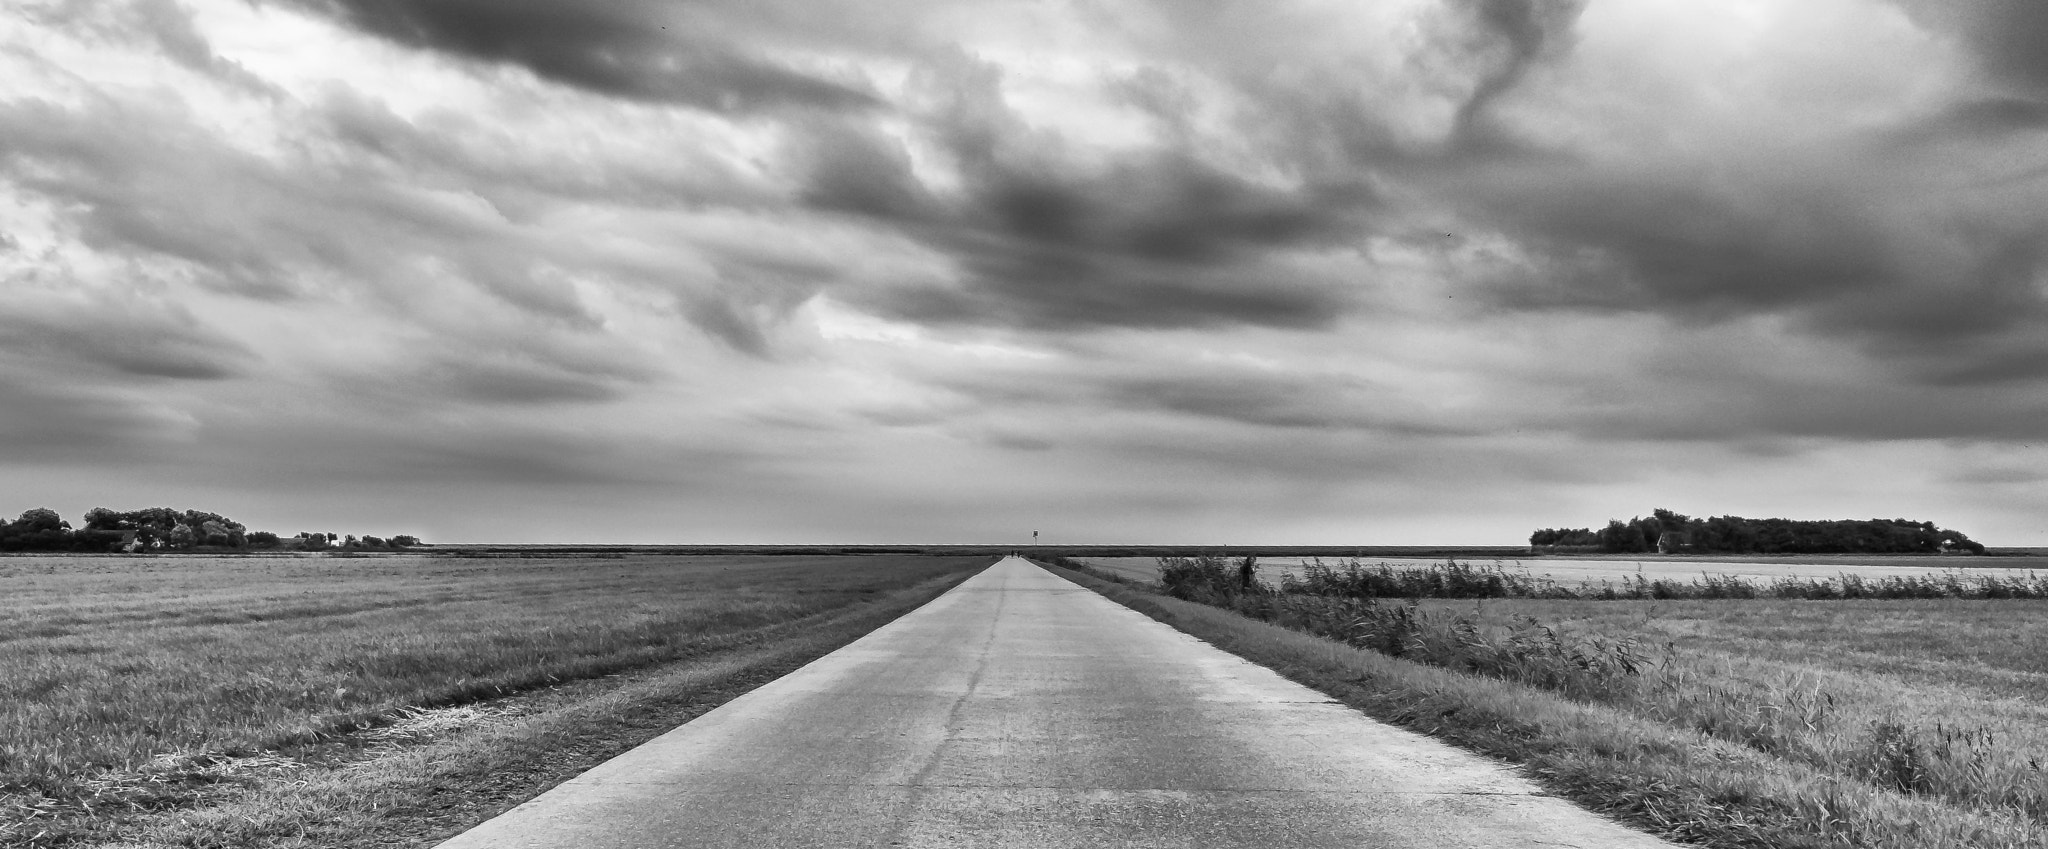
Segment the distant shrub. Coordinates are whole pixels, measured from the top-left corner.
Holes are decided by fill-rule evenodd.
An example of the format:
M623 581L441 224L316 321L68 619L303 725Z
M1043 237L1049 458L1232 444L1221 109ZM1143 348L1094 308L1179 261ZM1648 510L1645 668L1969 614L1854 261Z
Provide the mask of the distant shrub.
M1559 597L1562 593L1554 583L1534 578L1523 572L1510 572L1499 566L1481 566L1449 560L1424 567L1396 567L1384 564L1369 567L1354 559L1339 570L1317 560L1303 566L1301 575L1284 575L1281 591L1288 593L1365 598L1447 598L1470 599L1517 597Z
M1229 601L1243 595L1258 595L1271 592L1267 587L1247 578L1257 562L1252 557L1241 558L1233 564L1229 558L1211 555L1195 557L1163 557L1158 559L1161 588L1169 595L1191 601L1229 607Z

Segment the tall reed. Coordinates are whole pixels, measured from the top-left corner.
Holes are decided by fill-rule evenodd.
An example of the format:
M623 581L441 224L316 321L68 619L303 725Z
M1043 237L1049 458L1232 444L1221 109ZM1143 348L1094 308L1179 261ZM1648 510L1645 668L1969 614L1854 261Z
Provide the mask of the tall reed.
M1826 600L1869 599L2048 599L2048 575L2031 572L2019 575L1951 570L1935 574L1868 577L1845 572L1832 578L1785 576L1759 581L1723 574L1702 573L1699 578L1685 581L1636 575L1616 581L1561 582L1497 565L1483 565L1452 560L1421 566L1371 565L1356 559L1331 566L1318 559L1282 576L1279 590L1284 593L1363 598L1433 598L1456 599L1511 598L1616 600L1775 599ZM1161 573L1190 568L1186 564L1223 558L1160 558Z

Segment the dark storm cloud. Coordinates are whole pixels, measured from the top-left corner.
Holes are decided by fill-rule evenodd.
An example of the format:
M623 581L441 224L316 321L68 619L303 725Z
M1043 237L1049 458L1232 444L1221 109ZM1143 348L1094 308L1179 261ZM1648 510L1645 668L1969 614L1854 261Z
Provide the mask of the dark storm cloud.
M1201 163L1182 151L1170 151L1115 165L1100 173L1049 174L994 166L978 174L980 190L971 202L984 221L1017 242L1049 248L1053 253L1080 252L1126 257L1171 266L1205 266L1280 248L1329 246L1357 234L1357 215L1373 203L1371 190L1359 185L1314 185L1291 190L1261 186Z
M1028 435L1001 431L982 434L980 438L985 444L1010 451L1031 452L1046 452L1056 448L1058 443L1052 440Z
M634 468L627 458L595 441L564 433L534 433L491 429L468 433L440 432L423 439L408 440L370 439L359 451L378 454L378 461L358 471L379 478L436 479L477 483L510 483L544 486L649 482L660 479L660 471L644 467Z
M1842 301L1838 310L1815 316L1816 326L1852 332L1861 327L1881 334L1871 342L1875 350L1923 351L1966 342L1978 348L1969 353L1997 353L1996 349L1979 347L2016 334L2037 334L2048 329L2048 209L2036 213L2004 216L2002 221L1964 221L1953 249L1960 255L1931 274L1912 278L1910 288L1892 292L1876 291Z
M949 243L954 257L969 274L972 285L959 288L910 287L882 288L856 296L859 302L893 317L921 323L990 325L1035 330L1082 330L1094 328L1219 328L1240 325L1305 328L1328 327L1350 309L1349 298L1340 283L1259 267L1171 268L1126 258L991 240L980 245ZM960 238L973 239L984 234L965 234Z
M279 0L341 18L356 27L406 45L526 67L542 77L604 94L638 100L678 103L722 111L748 110L784 105L841 109L875 105L873 95L780 65L720 33L717 19L692 5L638 0Z
M1659 488L1841 504L1922 487L1924 503L1985 489L2034 529L2048 370L2043 175L2048 103L2029 5L1895 0L1719 6L1671 0L1420 0L1355 4L1254 0L1040 2L723 0L33 0L52 25L0 15L0 229L11 231L0 278L0 475L29 488L154 480L274 503L300 515L447 515L475 538L930 538L1017 522L1111 536L1350 538L1423 517L1447 540L1536 525L1529 503L1590 516ZM1928 39L1887 1L1954 36Z
M1533 353L1525 364L1504 369L1504 379L1519 385L1500 407L1501 420L1520 429L1598 442L1721 444L1751 450L1805 451L1828 442L1855 444L1941 440L1955 444L2028 442L2048 439L2048 396L2039 391L2043 375L2002 374L1971 382L1931 373L1934 367L1979 360L2007 343L2002 337L1959 346L1967 354L1924 362L1898 354L1872 355L1781 318L1750 318L1716 326L1675 327L1652 321L1628 328L1622 315L1599 321L1614 342L1611 351L1566 345L1558 358ZM2042 347L2032 339L2014 355ZM1597 353L1607 364L1588 360Z
M1453 253L1473 235L1482 241L1443 272L1446 296L1474 295L1498 314L1618 314L1696 326L1772 314L1797 318L1787 329L1860 347L1898 381L1916 385L2033 380L2036 359L2012 352L2015 338L2048 332L2041 282L2048 269L2035 247L2048 242L2038 184L2048 164L2024 144L2048 128L2048 110L2037 99L1988 93L1961 98L1906 126L1848 125L1827 113L1808 117L1823 133L1728 114L1748 128L1732 132L1705 122L1663 127L1675 144L1600 150L1554 128L1540 143L1500 107L1527 93L1536 102L1555 92L1525 92L1543 64L1572 65L1583 3L1516 0L1446 0L1421 18L1422 47L1407 68L1414 81L1454 98L1455 115L1437 136L1400 123L1401 104L1348 90L1341 63L1305 48L1285 58L1256 33L1194 60L1245 95L1268 153L1311 181L1340 171L1362 176L1387 199L1372 217L1348 221L1356 240L1387 234L1423 251ZM2040 7L1994 6L1955 19L2030 32ZM1992 39L1993 65L2020 76L2043 51L2008 52ZM2014 164L1974 193L1958 163ZM1190 17L1178 25L1201 45L1205 24ZM1545 121L1580 127L1597 116L1552 115ZM1160 94L1157 78L1139 93ZM1576 80L1600 76L1581 66ZM1756 133L1754 149L1739 133Z
M363 94L340 88L320 103L338 138L395 167L457 181L488 200L510 229L532 225L530 209L543 213L569 201L649 213L711 209L759 214L780 208L783 203L769 185L741 173L727 159L693 149L683 140L651 157L599 151L564 159L523 147L513 134L449 112L409 121ZM780 319L838 276L835 269L788 256L785 244L759 244L743 238L694 245L715 280L680 280L675 265L638 250L625 257L554 255L562 252L518 247L464 252L449 258L466 276L534 315L593 329L598 324L549 265L563 264L612 282L626 282L671 295L675 313L733 350L760 357L772 355L771 330ZM444 233L457 242L496 242L516 237L464 227ZM825 145L836 156L857 155L857 146ZM836 201L821 197L812 202L829 207ZM833 121L817 117L812 123L832 127Z
M1863 442L1918 440L2029 442L2048 440L2048 401L2031 395L1961 391L1913 385L1830 385L1809 380L1751 380L1719 387L1695 382L1692 396L1650 404L1630 403L1572 414L1566 428L1584 437L1679 442L1735 442L1787 438L1814 438Z
M5 459L10 462L130 462L148 457L159 443L176 442L188 425L172 413L143 399L103 388L53 382L47 374L0 367L0 444L6 445Z
M730 473L745 460L739 453L679 450L653 439L626 440L596 436L603 424L564 429L497 415L470 417L452 413L448 407L423 405L415 401L380 416L329 416L262 423L223 421L213 425L213 443L237 458L262 457L265 474L272 479L303 480L316 476L327 482L369 485L375 493L422 483L436 487L432 501L445 501L452 485L469 497L466 487L505 484L544 488L589 485L637 485L669 483L691 475ZM532 504L533 489L512 500ZM440 509L460 509L445 502Z
M579 243L528 231L475 192L442 190L390 179L389 173L352 162L278 163L241 151L189 123L190 116L176 109L113 99L93 99L75 110L36 100L0 105L0 173L54 203L88 246L117 256L184 261L196 271L192 280L221 294L269 301L375 298L401 308L411 297L405 281L424 267L453 282L462 282L539 322L589 331L600 325L578 298L564 266L630 277L649 273L590 253ZM458 320L455 316L421 315L428 322Z
M1916 19L1964 38L1971 46L1982 66L2002 80L2041 94L2048 94L2048 49L2048 5L2034 0L1892 0L1908 10Z
M1786 331L1834 341L1861 351L1890 381L1925 387L2026 382L2048 377L2048 364L2023 341L2048 333L2048 194L2041 179L2048 171L2038 140L2048 131L2048 105L2029 98L1966 93L1947 104L1894 123L1837 124L1794 146L1766 134L1753 152L1734 135L1700 151L1636 149L1596 156L1563 145L1531 160L1528 149L1491 159L1371 150L1400 187L1444 199L1465 227L1509 239L1506 250L1477 249L1491 260L1462 266L1451 290L1474 293L1501 313L1633 314L1684 325L1713 324L1764 315L1792 317ZM1816 416L1847 435L1898 439L1938 431L1941 417L1903 416L1899 428L1854 428L1855 418ZM1467 234L1428 232L1409 241L1432 250L1455 251ZM2010 430L1980 423L1962 429L2007 435ZM1700 125L1704 137L1723 131Z
M1824 185L1773 185L1711 184L1672 170L1632 174L1559 167L1536 173L1484 173L1467 210L1516 236L1543 263L1500 279L1494 294L1504 303L1519 307L1672 312L1723 315L1782 308L1896 286L1904 275L1887 229L1865 218L1856 199Z
M1488 106L1515 87L1539 59L1562 52L1567 45L1571 26L1585 6L1587 0L1452 0L1446 7L1461 19L1448 36L1448 49L1465 54L1465 61L1475 64L1480 76L1470 95L1458 109L1455 128L1461 144L1470 144L1483 140L1475 136L1488 130L1478 124Z
M720 297L685 298L681 309L697 327L735 351L763 358L770 356L770 341L762 323L728 300Z
M208 190L230 171L254 170L257 180L240 181L243 189L275 190L259 162L227 150L179 125L162 121L165 114L101 99L75 111L44 101L28 100L0 105L0 169L19 184L76 209L74 220L88 246L120 253L162 254L190 261L216 272L208 281L249 294L275 296L286 291L276 259L222 219L237 217L238 203Z
M821 208L874 217L949 257L967 280L958 288L887 288L867 296L864 302L895 316L921 321L1052 328L1095 326L1174 327L1241 324L1298 327L1325 326L1346 310L1352 297L1342 285L1271 266L1275 252L1331 248L1352 241L1378 202L1369 185L1349 178L1289 186L1262 185L1210 165L1186 147L1154 147L1088 165L1062 158L1062 141L1031 129L1004 102L998 68L963 55L938 56L924 71L923 81L936 105L922 127L954 158L962 184L959 195L939 200L918 181L900 142L850 121L823 125L801 155L808 172L803 198Z
M624 397L627 387L642 384L654 378L650 369L619 362L573 362L573 357L559 352L518 351L479 346L472 348L433 352L426 361L408 367L409 373L401 373L406 392L427 391L450 398L495 405L522 406L568 403L578 404L611 401ZM364 386L359 391L375 391Z
M1072 141L1034 126L1005 100L1004 71L958 50L925 54L903 109L950 158L959 180L958 192L938 195L920 182L901 141L874 130L862 118L815 123L800 157L807 178L803 200L822 209L872 217L944 255L961 278L956 286L882 285L852 298L861 305L907 321L1043 328L1263 326L1325 329L1359 307L1361 279L1338 280L1287 262L1289 256L1360 249L1398 210L1384 198L1374 162L1354 160L1333 167L1288 149L1352 148L1356 156L1411 170L1514 145L1483 119L1493 103L1513 89L1535 64L1563 54L1582 3L1543 0L1457 0L1430 18L1433 61L1468 81L1453 139L1441 151L1398 150L1384 139L1345 138L1347 132L1377 138L1386 134L1380 119L1355 102L1332 108L1331 96L1345 83L1341 68L1316 73L1317 88L1274 79L1268 65L1227 46L1221 56L1197 60L1224 64L1197 69L1226 75L1254 109L1282 119L1295 135L1264 152L1280 180L1255 181L1206 159L1204 142L1191 136L1190 115L1201 105L1174 74L1150 67L1111 82L1108 92L1149 115L1163 129L1155 144L1085 161L1068 154ZM1210 24L1196 16L1181 21L1191 33Z
M1902 129L1897 136L1898 141L1909 144L1929 144L1960 137L1967 139L1996 138L2018 133L2030 133L2048 130L2048 102L2019 98L1994 96L1955 104L1927 120Z
M1114 404L1270 428L1337 431L1354 430L1422 436L1475 435L1483 431L1475 425L1407 419L1376 408L1372 398L1385 392L1363 381L1342 375L1285 375L1245 370L1195 369L1168 375L1133 376L1107 381L1097 387L1104 401Z
M190 115L173 105L95 97L74 110L36 99L0 105L0 169L25 188L55 202L88 246L117 256L175 258L204 271L196 281L225 294L268 300L298 299L315 295L322 285L307 269L331 269L357 281L373 282L381 279L397 248L443 239L437 249L446 252L449 244L477 240L485 229L473 211L457 209L411 186L395 186L368 174L327 167L289 168L237 149L192 123Z
M1847 344L1867 355L1892 381L1925 386L2002 383L2048 377L2030 341L2048 332L2048 184L2026 171L2048 169L2048 161L2026 143L2043 117L2025 103L1971 100L1901 127L1840 136L1828 150L1779 151L1776 159L1730 160L1712 172L1649 162L1626 169L1551 169L1543 175L1504 175L1488 184L1472 183L1469 210L1515 236L1532 259L1488 280L1487 294L1508 309L1556 309L1652 314L1681 323L1711 323L1765 314L1793 317L1789 331Z
M621 395L617 388L579 376L482 366L465 362L461 371L454 374L451 383L458 397L492 403L526 405L565 402L595 402L613 400Z
M447 404L538 406L611 402L666 375L642 350L613 337L576 294L576 287L659 277L659 257L638 266L567 239L528 234L469 193L430 192L389 180L381 171L330 162L298 168L245 153L189 125L186 112L90 97L76 109L33 100L0 105L0 177L49 204L57 227L130 270L97 273L92 285L53 279L34 284L97 294L58 298L25 296L24 307L0 314L0 366L10 351L41 370L92 383L144 379L220 380L263 371L262 358L226 334L204 307L165 296L179 280L197 283L211 294L307 311L299 320L319 338L358 338L357 356L322 364L315 379L356 399L411 404L424 394ZM124 400L86 395L80 416L115 423L85 433L133 433L118 416ZM740 335L735 347L760 343L752 327L725 328L705 319L709 332ZM690 294L713 310L715 293ZM663 281L637 284L667 292Z
M929 221L940 214L935 201L913 174L910 158L901 143L878 131L870 122L836 119L814 119L801 125L798 150L793 151L799 167L806 172L799 199L817 208L907 222Z
M960 409L1087 409L1146 414L1166 414L1166 419L1267 429L1433 437L1479 435L1489 426L1453 415L1435 415L1394 399L1391 389L1353 375L1314 369L1288 370L1233 361L1176 359L1158 354L1113 356L1109 351L1082 346L1073 352L1078 357L1015 364L970 375L939 371L927 380L964 400L959 409L922 407L888 411L905 424L932 424L958 415Z
M1924 380L1938 386L1982 386L2001 387L2016 383L2048 381L2048 345L2037 338L2027 338L2009 346L1990 346L1967 357L1951 361L1935 355L1929 367L1924 370Z
M2037 485L2048 481L2048 474L2029 469L2007 468L1976 468L1956 470L1945 476L1951 482L1973 485L2007 486L2018 485Z
M1452 110L1438 136L1403 128L1402 105L1353 80L1347 63L1360 48L1314 49L1309 31L1235 41L1193 11L1173 7L1172 62L1128 75L1111 88L1166 129L1152 144L1098 155L1012 109L1001 67L959 49L915 48L911 81L886 116L798 93L738 97L717 73L694 74L712 88L677 96L695 105L784 103L818 108L784 111L801 182L792 195L807 208L856 218L935 254L948 276L866 281L834 296L894 319L1057 332L1068 329L1262 326L1324 330L1358 313L1372 281L1307 271L1290 256L1356 250L1378 235L1421 231L1424 216L1511 240L1513 261L1452 271L1446 294L1478 293L1500 313L1630 313L1689 324L1780 314L1801 318L1796 329L1850 342L1888 364L1894 378L1919 384L1994 383L2031 380L2037 364L2005 338L2041 329L2039 231L2008 211L1909 213L1919 186L1942 177L1926 147L2019 140L2048 124L2048 109L2032 98L1992 93L1956 101L1909 128L1844 131L1824 142L1836 147L1749 154L1708 126L1690 126L1718 150L1705 162L1652 147L1609 157L1524 135L1508 106L1551 80L1538 69L1571 62L1585 3L1572 0L1445 0L1422 12L1419 48L1406 69ZM839 16L799 26L780 3L758 12L711 2L682 9L645 2L573 4L324 0L314 4L391 39L475 57L514 62L591 90L643 100L665 77L647 70L672 59L767 55L716 44L835 43L866 50L884 42ZM843 281L831 268L776 268L731 258L713 261L716 291L684 288L676 309L736 351L770 357L777 315ZM1188 126L1202 78L1228 86L1241 98L1256 171L1285 176L1255 180L1211 160ZM2022 80L2030 64L1991 32L2007 25L2025 32L2033 13L2001 2L1967 13L1928 13L1968 36L1999 74ZM523 271L468 263L469 274L527 310L575 315L561 290ZM450 159L392 117L354 108L339 123L372 148ZM902 138L936 146L957 183L925 186ZM1288 6L1267 17L1290 28L1313 24L1313 14ZM586 182L593 197L646 181ZM1975 150L1947 147L1937 155L1969 157Z
M1902 381L2028 380L2034 360L2021 356L1988 357L1975 340L2026 332L2041 321L2039 298L2029 292L2043 265L2025 249L2042 235L2004 211L1914 221L1915 186L1942 179L1925 154L1885 146L1885 129L1837 135L1834 149L1792 150L1789 162L1727 148L1710 166L1652 148L1605 160L1567 146L1522 141L1514 124L1492 115L1545 63L1570 63L1584 3L1535 0L1445 0L1422 18L1423 45L1409 69L1452 97L1456 115L1434 141L1394 127L1399 104L1350 91L1342 61L1269 38L1219 39L1202 55L1211 23L1176 8L1185 65L1137 72L1116 82L1113 92L1169 129L1155 145L1085 162L1066 155L1066 140L1029 124L1006 103L1001 69L959 52L929 54L904 108L957 165L958 189L939 193L922 184L902 143L859 117L811 126L801 200L817 208L867 217L938 252L958 277L951 285L883 284L846 297L867 308L909 321L1035 328L1328 327L1359 311L1371 279L1334 280L1286 263L1288 254L1353 250L1387 233L1422 244L1446 236L1420 222L1447 214L1450 228L1509 238L1511 261L1451 270L1446 295L1476 293L1497 312L1640 314L1693 325L1782 313L1803 319L1797 329L1848 341L1887 361ZM1278 132L1250 137L1287 183L1254 182L1203 160L1184 120L1199 104L1177 75L1192 72L1231 85L1245 99L1246 123ZM2003 139L2038 131L2048 112L2030 99L1989 97L1961 102L1891 136L1908 148L1972 138Z
M43 367L65 373L87 363L133 377L185 380L218 380L238 375L260 358L253 351L205 326L196 316L180 306L138 298L131 300L100 299L82 306L52 309L41 305L0 315L0 362L10 355L48 363Z

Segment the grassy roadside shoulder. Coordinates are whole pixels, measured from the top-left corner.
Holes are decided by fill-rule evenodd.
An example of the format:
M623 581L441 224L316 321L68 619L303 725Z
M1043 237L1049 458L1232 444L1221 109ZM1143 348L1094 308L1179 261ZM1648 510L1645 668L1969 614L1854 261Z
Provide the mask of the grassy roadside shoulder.
M510 698L484 708L481 719L356 747L317 764L256 777L209 799L207 805L129 819L86 845L141 849L168 847L423 847L432 845L855 640L940 595L981 570L969 569L878 595L856 605L761 629L744 641L674 662Z
M1881 847L1885 849L2040 846L2045 836L2037 823L2020 816L1941 804L1938 800L1886 790L1778 759L1751 748L1691 730L1655 722L1605 705L1575 701L1519 684L1405 661L1246 618L1233 612L1168 597L1116 581L1043 563L1056 574L1169 625L1340 700L1374 718L1519 765L1546 790L1666 838L1695 845L1747 849L1770 847Z

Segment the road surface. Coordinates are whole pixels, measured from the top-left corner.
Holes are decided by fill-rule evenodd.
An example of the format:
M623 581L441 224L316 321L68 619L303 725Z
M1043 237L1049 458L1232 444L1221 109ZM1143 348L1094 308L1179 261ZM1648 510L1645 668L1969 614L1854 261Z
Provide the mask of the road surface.
M1383 724L1013 557L885 627L440 845L442 849L686 847L1376 847L1645 849L1667 845L1547 796L1501 765Z

